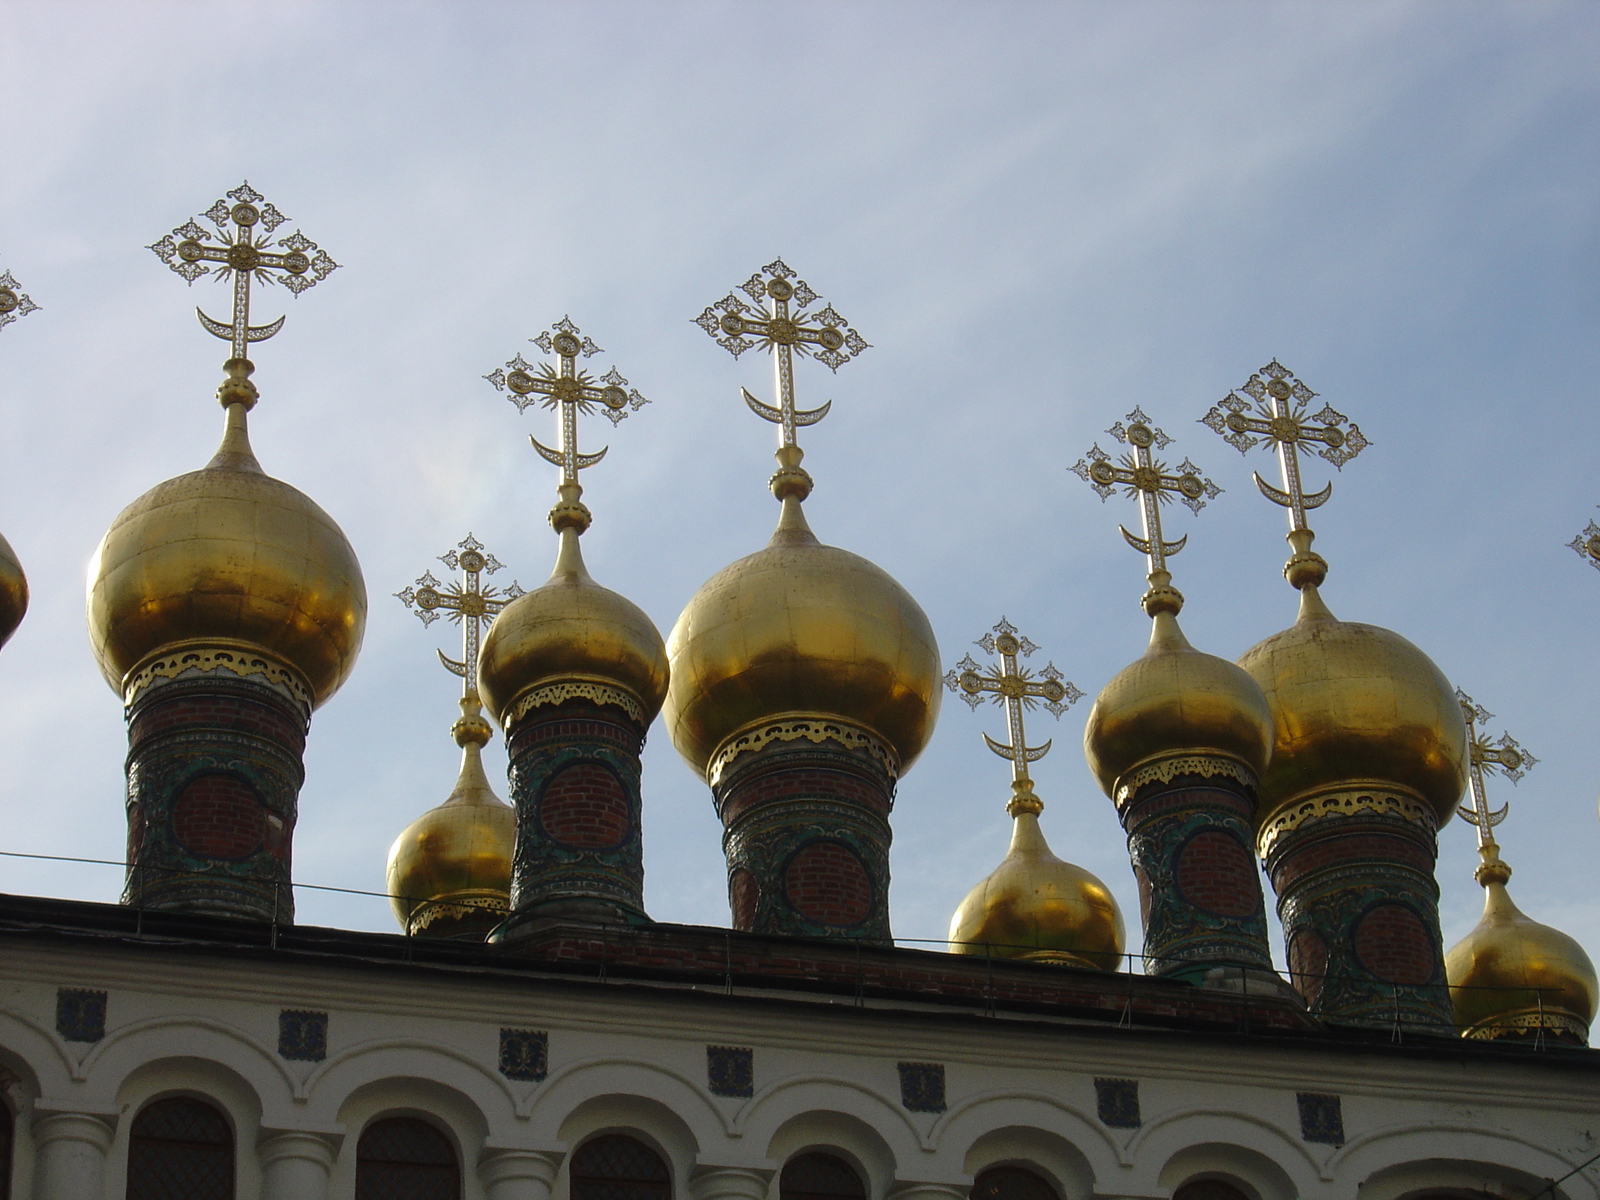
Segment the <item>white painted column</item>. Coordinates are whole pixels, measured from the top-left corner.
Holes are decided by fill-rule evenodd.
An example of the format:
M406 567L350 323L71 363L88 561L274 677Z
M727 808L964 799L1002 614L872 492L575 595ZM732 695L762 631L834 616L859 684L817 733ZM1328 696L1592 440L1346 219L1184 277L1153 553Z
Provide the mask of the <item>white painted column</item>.
M105 1161L112 1142L117 1110L79 1111L41 1100L35 1102L36 1111L30 1128L34 1145L33 1200L105 1200Z
M759 1169L704 1165L696 1167L691 1178L691 1190L694 1200L766 1200L773 1171L769 1169Z
M268 1130L257 1144L262 1176L261 1200L328 1200L330 1175L335 1159L335 1147L326 1134L300 1130Z
M540 1151L506 1148L487 1148L479 1161L478 1174L488 1200L550 1200L560 1158Z

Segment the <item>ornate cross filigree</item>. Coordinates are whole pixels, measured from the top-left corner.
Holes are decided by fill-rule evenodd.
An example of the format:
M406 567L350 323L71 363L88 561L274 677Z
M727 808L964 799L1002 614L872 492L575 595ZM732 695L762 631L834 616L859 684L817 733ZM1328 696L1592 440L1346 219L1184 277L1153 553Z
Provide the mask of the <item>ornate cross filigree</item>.
M1165 464L1153 458L1152 449L1163 450L1173 441L1137 407L1125 417L1127 424L1119 421L1106 432L1133 449L1121 456L1121 466L1112 464L1111 457L1096 444L1085 458L1069 469L1091 485L1104 502L1121 485L1127 496L1139 499L1143 537L1137 537L1119 524L1119 529L1128 544L1147 556L1147 569L1154 585L1156 574L1167 574L1166 557L1177 554L1186 545L1186 535L1170 543L1163 539L1160 507L1175 495L1196 514L1223 490L1200 474L1200 469L1186 457L1177 467L1177 473L1168 473Z
M1495 742L1477 728L1492 719L1493 715L1458 688L1455 693L1466 719L1469 738L1469 788L1472 805L1457 808L1462 817L1477 828L1480 849L1494 847L1496 843L1492 829L1504 820L1510 806L1506 804L1491 812L1488 806L1484 782L1485 773L1501 773L1515 785L1538 761L1505 732Z
M1591 565L1600 571L1600 525L1591 519L1583 530L1567 545L1586 559Z
M28 295L20 291L20 286L9 270L0 274L0 329L21 317L38 310L40 306L33 302Z
M579 471L603 460L608 448L587 455L578 450L577 416L599 410L615 425L648 402L614 367L596 381L576 366L577 359L602 352L567 316L553 327L529 340L543 351L557 356L557 365L527 363L520 355L485 377L498 390L509 391L509 398L522 412L536 402L548 409L559 409L559 447L553 450L530 437L535 450L548 462L560 468L562 486L577 486Z
M987 699L1005 707L1009 744L1002 744L982 734L989 749L1012 763L1013 798L1008 807L1010 813L1042 811L1042 804L1033 793L1028 764L1042 758L1051 748L1053 738L1038 747L1027 747L1024 726L1024 710L1031 710L1040 704L1056 718L1085 694L1065 679L1051 662L1035 676L1027 667L1018 667L1017 656L1028 657L1039 648L1002 617L1000 622L974 643L985 651L1000 657L1000 669L985 671L969 654L944 677L945 684L975 710Z
M216 321L197 308L197 315L204 329L232 345L232 359L246 359L248 344L266 340L281 330L285 317L262 326L249 325L250 292L252 280L265 284L279 282L297 296L338 268L337 262L299 231L277 240L277 250L269 249L273 232L288 219L246 182L217 201L204 215L216 228L215 233L192 219L148 248L191 284L217 267L220 278L232 278L234 285L232 323Z
M1243 454L1262 442L1277 450L1283 484L1281 489L1268 484L1257 472L1253 475L1258 488L1268 499L1289 510L1291 531L1307 531L1306 511L1323 505L1331 495L1331 483L1318 492L1307 496L1300 477L1299 449L1302 445L1319 444L1313 452L1340 469L1370 444L1356 425L1328 405L1308 419L1305 410L1317 394L1275 360L1256 372L1240 390L1253 399L1256 415L1246 415L1252 404L1233 391L1200 420Z
M780 447L796 446L796 428L817 423L829 412L831 401L811 410L796 409L793 378L793 355L813 356L833 371L871 346L829 305L813 313L804 310L819 298L780 258L762 268L741 286L754 305L739 300L733 292L705 310L695 322L735 357L753 346L774 351L776 392L779 407L770 407L742 388L743 397L753 413L781 427Z
M453 571L460 570L464 579L444 585L429 572L395 595L428 626L443 613L463 628L463 660L457 661L437 650L442 665L464 680L463 696L477 699L477 662L482 630L508 603L525 593L515 581L504 590L482 585L481 576L499 571L504 566L469 533L457 546L438 558Z

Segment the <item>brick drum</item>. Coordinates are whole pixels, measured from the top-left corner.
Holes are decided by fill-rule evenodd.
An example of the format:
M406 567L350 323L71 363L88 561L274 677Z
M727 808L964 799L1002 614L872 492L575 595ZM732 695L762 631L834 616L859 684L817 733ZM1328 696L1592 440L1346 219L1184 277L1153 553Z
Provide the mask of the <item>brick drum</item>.
M803 847L790 859L784 874L784 892L791 906L806 919L820 924L840 926L856 925L865 920L872 911L872 882L865 865L854 851L842 842L820 839Z
M1329 964L1329 956L1327 946L1319 934L1311 928L1302 928L1293 935L1288 947L1288 959L1292 983L1310 1006L1316 1003L1323 988Z
M734 928L748 931L754 924L759 897L759 884L753 872L740 866L732 872L729 882L730 905Z
M1357 922L1353 940L1355 954L1362 967L1384 982L1415 987L1431 982L1438 953L1426 924L1411 908L1397 903L1383 903L1371 907Z
M1247 851L1237 838L1222 830L1212 829L1197 833L1184 844L1176 864L1175 877L1179 889L1188 902L1203 911L1230 918L1247 918L1255 915L1260 905L1260 894L1254 866Z
M562 845L580 849L605 850L618 846L626 840L630 830L629 808L626 792L621 782L611 770L598 762L578 762L562 768L548 780L539 800L540 821L549 837Z
M207 773L199 776L184 786L175 801L172 818L174 835L185 850L197 857L224 860L242 860L261 850L267 836L266 811L255 791L247 781L237 776L219 773Z

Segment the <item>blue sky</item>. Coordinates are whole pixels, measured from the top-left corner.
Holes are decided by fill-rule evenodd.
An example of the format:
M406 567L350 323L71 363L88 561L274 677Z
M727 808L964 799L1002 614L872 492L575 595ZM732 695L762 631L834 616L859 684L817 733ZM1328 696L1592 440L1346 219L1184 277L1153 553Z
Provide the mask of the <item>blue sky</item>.
M471 530L529 587L548 574L555 475L525 440L554 441L552 417L518 412L480 378L568 313L652 403L619 427L587 430L611 455L585 476L590 570L644 607L665 634L700 582L768 537L772 428L746 411L737 389L771 392L766 361L729 358L690 321L761 265L781 254L874 345L835 376L806 363L798 398L834 411L804 436L817 534L885 566L924 604L949 664L1004 613L1090 696L1143 649L1142 563L1116 533L1132 502L1102 502L1066 468L1138 404L1226 491L1197 518L1169 508L1169 535L1193 535L1173 566L1191 641L1228 658L1292 621L1295 596L1281 578L1283 516L1249 484L1253 467L1196 420L1275 356L1372 439L1315 518L1333 611L1411 637L1543 761L1518 788L1491 783L1519 904L1600 951L1600 910L1591 899L1600 779L1600 576L1563 545L1596 513L1600 9L1589 3L679 3L0 4L0 260L44 309L0 332L0 525L29 570L34 605L0 660L0 850L121 857L122 712L90 660L82 617L85 563L116 511L156 482L205 463L221 429L213 394L225 348L194 324L193 305L226 310L221 288L184 285L143 248L246 178L344 266L303 298L263 291L255 318L290 314L283 334L258 350L253 440L265 469L308 492L340 522L362 559L373 610L356 674L314 719L295 851L298 880L377 890L392 836L451 788L454 681L433 658L454 643L390 597ZM906 938L938 938L961 895L1004 854L1007 767L981 745L1001 717L948 703L929 751L903 781L895 813L893 925ZM656 727L645 755L646 903L662 920L727 921L719 833L707 793ZM1122 832L1078 750L1087 700L1051 728L1056 748L1035 770L1053 848L1106 878L1138 926ZM0 889L100 899L118 894L116 870L0 860ZM1458 820L1440 835L1446 941L1477 920L1471 829ZM382 901L302 892L302 920L392 929Z

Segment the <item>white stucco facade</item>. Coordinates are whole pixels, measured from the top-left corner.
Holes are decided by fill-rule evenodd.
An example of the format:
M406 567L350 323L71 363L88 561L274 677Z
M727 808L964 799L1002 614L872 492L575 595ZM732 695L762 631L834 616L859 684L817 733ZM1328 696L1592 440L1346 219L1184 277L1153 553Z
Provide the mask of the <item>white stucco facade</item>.
M545 976L518 977L429 966L372 965L332 952L321 962L217 956L197 947L0 939L0 1066L17 1132L11 1196L36 1200L97 1200L124 1195L129 1124L143 1105L170 1094L209 1100L233 1124L239 1198L320 1200L354 1195L354 1145L367 1124L389 1114L421 1115L448 1133L460 1156L467 1200L536 1200L566 1196L565 1160L596 1132L629 1132L657 1149L671 1166L675 1198L769 1200L784 1160L805 1149L828 1148L859 1167L873 1200L964 1200L975 1174L991 1164L1025 1164L1052 1181L1065 1199L1164 1198L1192 1178L1227 1178L1256 1200L1396 1200L1424 1196L1528 1197L1600 1152L1600 1066L1583 1049L1480 1055L1459 1047L1241 1037L945 1010L935 1003L916 1005ZM547 1032L548 1072L542 1080L513 1081L499 1071L501 1029ZM286 1009L327 1013L325 1057L300 1062L280 1055L279 1016ZM105 992L104 1036L67 1041L57 1029L61 988ZM708 1084L707 1046L753 1050L752 1096L715 1095ZM897 1072L900 1062L944 1065L944 1112L908 1111ZM1307 1140L1296 1102L1302 1092L1339 1097L1343 1144ZM1138 1127L1110 1127L1099 1118L1096 1079L1137 1081ZM1567 1200L1600 1200L1600 1171L1589 1167L1549 1193Z

